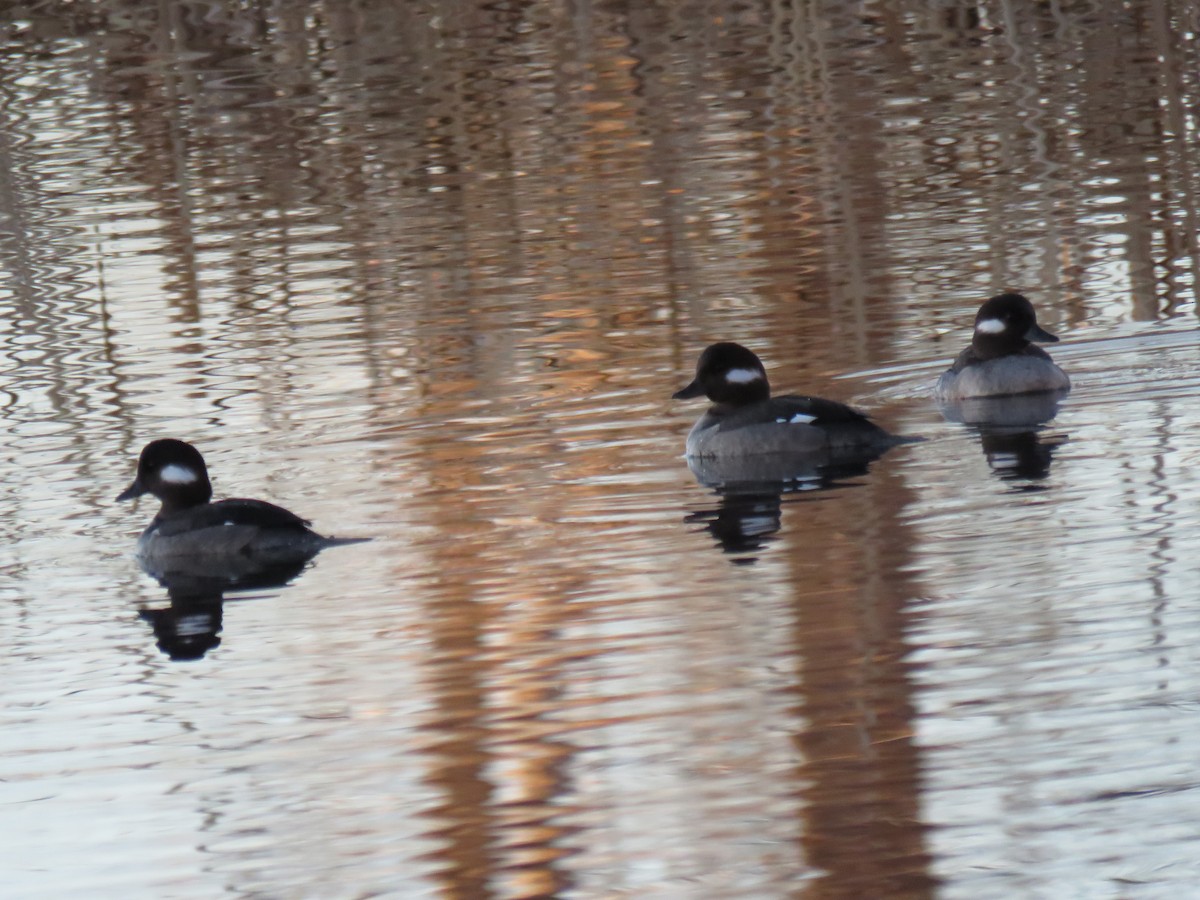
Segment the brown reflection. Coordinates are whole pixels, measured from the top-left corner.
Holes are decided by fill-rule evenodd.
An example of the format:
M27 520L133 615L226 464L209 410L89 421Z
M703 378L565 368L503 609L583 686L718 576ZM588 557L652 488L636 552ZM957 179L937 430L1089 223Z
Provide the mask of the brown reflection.
M899 514L913 499L894 467L879 465L874 478L855 491L840 493L837 503L807 504L807 515L792 536L798 611L797 654L800 661L799 714L805 724L795 739L805 759L800 775L803 784L804 845L809 863L824 872L805 897L848 900L866 897L919 898L932 896L937 882L931 874L926 828L921 817L921 758L912 738L916 713L904 633L915 588L903 569L909 557L910 538Z
M417 602L429 610L432 754L427 777L441 799L423 814L439 840L440 887L448 896L550 896L571 890L555 810L575 748L539 730L567 668L552 646L588 566L654 567L663 549L602 526L585 562L554 522L573 501L610 513L617 490L596 485L660 436L659 401L707 339L742 338L790 372L781 387L820 390L812 379L929 352L926 333L978 303L981 282L1044 283L1057 316L1088 316L1095 297L1129 319L1151 319L1193 302L1197 272L1196 48L1187 3L969 5L952 12L923 0L846 4L707 2L611 4L319 2L303 4L93 2L7 6L1 75L0 204L9 224L0 246L9 281L1 352L25 403L15 421L65 429L86 492L113 444L169 417L222 432L267 432L282 444L321 438L371 445L383 476L353 482L406 510L435 536L419 546L434 576ZM908 499L890 464L861 488L787 518L771 554L794 546L801 692L805 853L825 875L811 888L817 896L922 896L930 891L902 629L911 592L899 513ZM565 411L592 426L586 433L561 427ZM692 572L696 594L721 590Z
M442 803L421 813L437 823L431 830L446 842L437 854L450 868L441 889L448 898L557 897L570 888L570 875L556 864L565 852L557 846L567 831L554 820L562 810L553 803L565 793L564 769L574 750L538 724L541 712L554 708L563 657L552 649L555 631L571 616L566 599L579 585L580 576L551 562L553 537L506 491L489 491L511 480L520 469L505 470L488 441L445 444L440 435L430 433L428 442L419 439L421 456L434 483L443 486L445 502L435 503L428 523L443 537L430 543L430 564L436 573L434 599L428 617L433 712L426 717L426 726L435 736L426 780L440 790ZM504 573L515 570L538 573L510 580ZM441 408L431 399L429 412Z
M453 590L453 585L442 585L444 609L431 623L434 658L451 663L437 668L441 676L433 679L433 698L438 710L430 725L439 736L427 776L430 783L440 788L444 799L431 813L441 824L438 831L446 843L437 854L448 862L453 872L446 896L464 898L496 896L489 888L498 859L495 838L496 823L489 807L494 787L482 774L493 756L485 749L488 736L486 721L486 666L482 665L482 632L486 624L484 605L474 603L470 591Z

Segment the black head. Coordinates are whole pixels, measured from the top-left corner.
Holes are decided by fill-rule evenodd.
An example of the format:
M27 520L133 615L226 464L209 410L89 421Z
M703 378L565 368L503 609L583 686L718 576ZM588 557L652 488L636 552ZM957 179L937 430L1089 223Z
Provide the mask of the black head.
M164 511L178 510L206 503L211 499L212 490L204 461L200 453L190 444L174 439L160 439L147 444L143 449L139 458L136 477L129 487L117 497L118 501L129 500L148 493L162 501Z
M753 352L738 344L730 342L721 342L710 345L703 351L697 364L695 379L688 385L672 395L672 399L687 399L704 395L714 402L741 405L763 401L770 397L770 387L763 364Z
M1047 342L1058 342L1058 338L1040 327L1037 323L1034 308L1028 299L1019 293L1002 293L991 298L982 305L976 315L972 343L978 353L984 358L1002 354L1023 347L1032 341Z

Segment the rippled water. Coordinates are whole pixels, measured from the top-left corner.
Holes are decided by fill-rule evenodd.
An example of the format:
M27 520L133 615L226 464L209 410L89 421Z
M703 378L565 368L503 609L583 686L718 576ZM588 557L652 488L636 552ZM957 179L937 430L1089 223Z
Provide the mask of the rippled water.
M7 897L252 897L1182 897L1200 881L1195 745L1200 683L1196 280L1199 81L1193 5L1183 3L942 5L884 0L869 4L37 3L0 10L0 600L4 682L0 865ZM697 482L681 454L699 405L668 401L711 339L740 340L762 354L776 386L853 401L894 431L924 437L865 465L776 487L716 491ZM294 580L192 604L140 572L131 552L154 504L115 504L144 442L165 435L194 441L206 455L219 496L262 496L312 518L321 532L374 540L329 550ZM1002 288L1029 293L1076 388L1039 428L983 428L943 419L929 387L965 342L977 303Z

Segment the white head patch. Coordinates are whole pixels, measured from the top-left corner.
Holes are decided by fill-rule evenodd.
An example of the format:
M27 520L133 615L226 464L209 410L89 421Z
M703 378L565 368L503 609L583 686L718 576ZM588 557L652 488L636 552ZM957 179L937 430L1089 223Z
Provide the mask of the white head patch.
M1003 333L1007 327L1006 323L1001 319L985 319L976 323L975 328L976 332L987 334L996 334Z
M727 382L738 384L745 384L754 382L763 378L762 374L759 370L753 369L737 368L726 371L724 377Z
M162 469L159 477L164 482L172 484L190 484L198 481L198 476L195 470L187 466L178 464L169 464Z

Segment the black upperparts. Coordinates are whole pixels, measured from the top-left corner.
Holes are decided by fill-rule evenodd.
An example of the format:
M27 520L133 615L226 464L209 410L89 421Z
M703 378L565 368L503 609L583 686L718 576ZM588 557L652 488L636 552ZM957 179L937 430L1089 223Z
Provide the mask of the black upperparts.
M308 532L311 523L286 509L262 500L235 498L192 507L175 515L160 515L157 520L159 534L164 537L205 528L242 525L273 529L293 530L299 532Z

